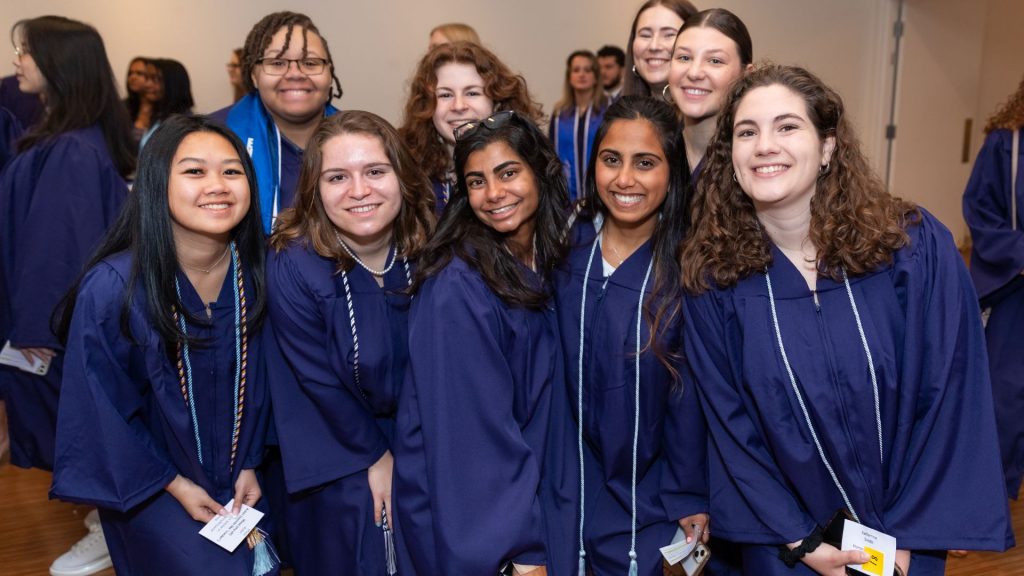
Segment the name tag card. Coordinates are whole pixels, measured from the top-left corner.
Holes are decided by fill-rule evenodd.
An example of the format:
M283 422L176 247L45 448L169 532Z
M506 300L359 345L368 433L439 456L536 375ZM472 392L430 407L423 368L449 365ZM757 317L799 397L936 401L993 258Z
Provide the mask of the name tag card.
M671 566L679 563L691 554L699 541L699 538L694 538L692 542L687 543L685 533L682 528L678 528L675 536L670 544L659 549L666 562Z
M0 364L8 365L30 373L42 376L48 372L49 362L45 362L41 361L37 358L33 358L32 362L27 361L20 350L14 347L7 341L0 353Z
M846 518L844 526L841 550L859 550L867 553L871 558L868 562L860 566L849 566L850 569L872 576L888 576L894 574L897 545L894 537L872 529Z
M217 515L199 531L200 535L208 539L229 552L233 552L238 546L257 525L264 515L262 512L243 504L238 514L225 516ZM233 499L224 506L230 510L233 505Z

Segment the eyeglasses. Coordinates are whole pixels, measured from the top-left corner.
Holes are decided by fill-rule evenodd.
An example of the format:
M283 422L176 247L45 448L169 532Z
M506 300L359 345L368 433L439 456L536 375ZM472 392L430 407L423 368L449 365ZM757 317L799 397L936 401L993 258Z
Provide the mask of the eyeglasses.
M19 60L25 56L30 54L30 52L27 48L16 46L14 46L14 51L15 57Z
M481 126L493 131L499 128L505 124L511 119L518 116L514 110L506 110L494 114L482 120L468 122L457 127L453 130L453 134L456 141L472 134Z
M241 65L236 63L228 63L224 66L229 69L237 69L241 67ZM301 71L301 66L300 69Z
M329 61L325 59L319 58L287 59L281 58L261 58L256 63L261 65L265 73L272 76L280 76L286 74L292 63L296 64L299 71L309 76L321 74L324 70Z

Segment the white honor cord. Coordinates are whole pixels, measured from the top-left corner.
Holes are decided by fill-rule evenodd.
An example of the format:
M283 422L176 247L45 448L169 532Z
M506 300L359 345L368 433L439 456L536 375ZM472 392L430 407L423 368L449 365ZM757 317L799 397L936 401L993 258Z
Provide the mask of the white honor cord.
M803 397L799 389L786 352L782 338L775 303L774 294L769 274L766 270L765 277L768 291L770 308L773 326L782 359L791 385L820 458L843 499L845 504L856 522L861 521L838 477L825 454L811 419ZM878 397L878 389L871 354L861 324L858 311L848 279L844 270L844 280L860 333L862 344L867 356L875 397L875 404L876 422L878 426L880 453L880 462L882 453L881 444L882 437L881 432L880 404Z
M580 320L580 331L578 359L577 388L578 388L577 403L578 452L580 472L580 512L579 535L579 576L586 576L585 565L584 527L585 513L584 499L585 479L582 429L583 409L583 366L584 344L584 329L587 289L587 283L596 250L600 242L595 238L588 260L584 276L581 301Z
M869 347L866 338L859 313L848 277L844 268L843 270L844 284L851 304L862 345L866 355L872 384L878 441L880 463L884 463L883 439L880 409L880 397L875 368L873 364L873 358Z
M653 254L641 286L637 309L636 337L634 361L635 380L634 399L634 422L631 469L631 543L629 552L630 564L630 575L637 574L637 557L635 545L636 537L636 495L637 459L640 412L640 363L643 305L644 297L653 266ZM580 467L580 515L579 538L579 575L585 576L584 517L584 484L583 437L583 367L586 299L587 287L594 257L600 242L600 236L595 238L584 274L580 318L580 334L578 356L578 394L577 398L578 434L578 447Z

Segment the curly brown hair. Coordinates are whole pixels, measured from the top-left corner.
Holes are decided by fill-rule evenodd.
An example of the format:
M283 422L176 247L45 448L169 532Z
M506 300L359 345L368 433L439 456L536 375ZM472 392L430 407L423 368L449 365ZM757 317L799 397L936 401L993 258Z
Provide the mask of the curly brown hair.
M336 73L328 43L311 19L304 14L285 11L270 14L261 19L252 29L247 36L241 53L241 78L246 91L251 92L257 89L252 79L253 71L277 32L282 28L288 28L282 52L288 51L296 27L302 32L303 54L306 50L307 34L311 32L319 36L325 49L332 80L334 86L330 98L341 98L343 94L342 88Z
M1024 127L1024 78L1023 76L1016 90L987 121L984 131L986 135L995 130L1000 129L1015 130Z
M537 123L543 120L542 107L530 96L525 79L520 75L514 73L491 51L477 44L468 42L455 42L436 46L423 57L411 82L402 125L398 131L405 143L419 161L421 169L430 177L436 180L443 180L452 162L448 148L438 135L433 123L433 116L436 106L437 69L446 64L457 63L473 65L484 83L484 93L494 102L495 110L513 110Z
M710 282L721 288L730 287L751 274L765 270L772 262L771 241L761 227L754 205L734 179L732 143L735 114L740 102L754 88L783 85L804 100L809 118L821 139L834 135L835 147L829 164L818 177L817 188L810 204L811 217L809 239L817 249L819 274L840 281L844 271L851 275L863 274L891 261L893 253L909 241L905 226L920 220L916 205L890 195L863 155L840 96L809 71L799 67L764 64L736 82L724 107L704 160L705 164L693 202L691 231L680 251L683 287L694 294L708 290Z
M344 134L365 134L379 139L397 175L402 199L399 213L393 225L396 252L408 258L416 258L433 232L435 225L434 211L435 197L428 181L419 169L415 159L401 141L396 130L383 118L365 111L343 111L325 119L311 138L305 152L293 206L279 216L276 229L270 241L272 248L278 251L285 249L293 240L302 239L308 241L319 255L337 262L340 270L349 270L356 263L339 244L335 235L335 227L328 217L319 194L319 182L323 164L322 148L330 138Z

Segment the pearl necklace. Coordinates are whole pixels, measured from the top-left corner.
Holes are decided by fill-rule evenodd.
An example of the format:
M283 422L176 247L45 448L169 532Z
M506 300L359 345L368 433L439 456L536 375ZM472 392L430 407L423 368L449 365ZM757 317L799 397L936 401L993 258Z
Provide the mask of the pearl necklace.
M337 230L335 230L335 234L336 238L343 249L354 261L371 274L377 277L382 277L390 271L394 265L397 259L397 249L394 253L390 262L386 265L384 269L379 271L369 267L352 251L342 239Z
M224 251L218 259L208 268L203 268L189 264L179 259L179 263L187 268L199 271L205 274L209 274L215 268L223 261L230 250L230 246L226 246Z

